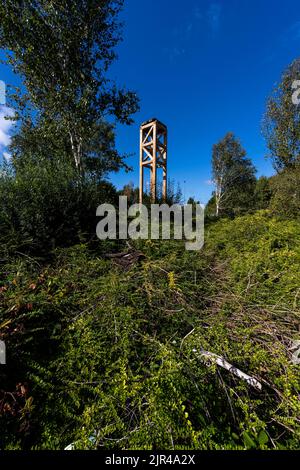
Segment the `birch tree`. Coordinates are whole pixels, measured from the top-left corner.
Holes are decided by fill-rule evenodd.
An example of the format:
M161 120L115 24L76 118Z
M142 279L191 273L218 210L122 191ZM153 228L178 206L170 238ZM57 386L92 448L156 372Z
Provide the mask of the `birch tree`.
M269 151L269 156L272 160L274 168L279 172L288 168L292 168L300 164L300 101L299 97L300 93L300 59L296 59L293 63L289 65L283 74L279 84L275 88L267 103L267 107L263 122L263 131Z
M215 200L215 212L217 216L227 211L249 203L254 193L255 175L255 169L251 161L246 156L246 152L242 147L240 143L232 133L227 133L223 139L213 146L212 161L212 173L215 190L214 194ZM244 198L247 193L249 197Z
M115 122L130 124L132 120L132 114L138 109L138 101L135 93L121 88L107 78L107 70L116 56L115 47L120 39L120 25L117 18L124 0L35 0L34 0L3 0L0 5L0 47L7 53L7 61L13 69L22 79L26 94L21 96L20 90L13 95L14 106L17 110L23 132L39 127L43 129L44 138L63 138L67 146L67 151L79 173L84 172L85 156L101 157L101 146L95 137L97 131L102 140L111 138L113 124L107 125L107 118L110 114ZM91 148L91 142L97 142L98 147ZM29 102L32 108L28 112Z

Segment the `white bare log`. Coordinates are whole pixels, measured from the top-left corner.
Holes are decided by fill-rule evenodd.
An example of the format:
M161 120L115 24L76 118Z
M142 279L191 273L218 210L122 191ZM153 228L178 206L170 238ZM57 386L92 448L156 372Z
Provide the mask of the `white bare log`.
M219 366L225 369L239 378L244 380L251 386L260 391L262 390L262 386L261 383L254 378L243 372L231 364L223 358L222 357L210 352L204 351L200 351L199 354L203 357L208 359L213 362L214 362ZM195 349L194 352L198 352Z

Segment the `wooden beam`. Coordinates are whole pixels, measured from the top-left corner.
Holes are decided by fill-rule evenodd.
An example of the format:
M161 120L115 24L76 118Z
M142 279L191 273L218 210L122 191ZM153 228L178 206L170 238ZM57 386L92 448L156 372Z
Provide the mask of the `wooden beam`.
M142 130L148 129L149 127L153 126L153 121L147 124L142 125Z
M164 150L163 159L164 164L163 167L163 201L166 202L167 196L167 132L165 132L164 135L164 142L163 146Z
M153 153L150 153L143 145L142 149L144 153L145 152L150 159L153 159Z
M143 166L152 165L153 161L153 158L150 159L150 158L146 160L143 160L142 165Z
M140 132L140 173L139 192L139 203L142 204L143 202L143 195L144 179L143 160L143 149L142 145L143 135L143 131L141 127Z
M157 180L156 182L157 174L157 169L156 165L157 155L157 122L155 122L153 132L153 158L151 174L151 196L152 204L156 202L156 189Z
M153 130L153 126L152 126L146 135L143 139L143 144L145 144L148 138ZM153 141L153 136L152 139Z
M146 147L153 146L153 140L146 143L143 143L143 146Z

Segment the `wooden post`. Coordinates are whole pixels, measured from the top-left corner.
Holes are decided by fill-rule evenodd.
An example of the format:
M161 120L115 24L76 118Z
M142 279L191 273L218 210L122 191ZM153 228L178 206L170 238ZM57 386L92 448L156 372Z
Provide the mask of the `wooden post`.
M140 177L139 202L143 203L144 173L144 168L150 168L150 182L151 202L155 204L157 196L157 169L162 168L163 172L163 199L166 200L167 190L167 127L158 120L154 118L142 124L140 130Z
M155 204L156 200L156 196L157 182L156 180L157 174L157 127L156 122L153 126L153 153L151 169L151 203Z
M165 132L163 138L165 149L164 147L163 158L164 163L163 168L163 201L166 202L167 194L167 132Z
M143 153L142 144L143 132L141 127L140 132L140 143L141 141L140 150L140 177L139 196L139 201L141 205L143 202L143 193L144 183L143 164Z

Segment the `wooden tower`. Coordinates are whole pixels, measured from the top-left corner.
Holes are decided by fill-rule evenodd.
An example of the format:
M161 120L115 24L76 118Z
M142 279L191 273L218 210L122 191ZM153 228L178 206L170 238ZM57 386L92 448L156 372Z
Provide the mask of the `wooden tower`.
M139 198L139 202L143 203L144 177L144 168L150 168L150 190L152 203L156 203L157 191L157 169L162 167L163 173L163 186L162 191L164 200L166 200L167 192L167 127L157 119L155 118L143 123L140 129L140 177Z

